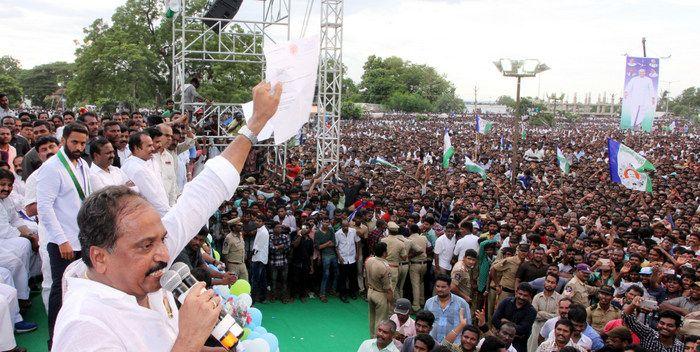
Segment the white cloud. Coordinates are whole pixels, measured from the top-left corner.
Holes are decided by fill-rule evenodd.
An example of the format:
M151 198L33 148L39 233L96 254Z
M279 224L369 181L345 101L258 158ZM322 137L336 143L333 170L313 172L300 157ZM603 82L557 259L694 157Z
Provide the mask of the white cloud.
M581 2L550 0L380 0L347 0L345 4L344 61L352 78L359 81L366 56L374 54L381 56L397 55L416 63L432 65L454 82L460 95L467 99L473 98L473 85L478 85L480 98L493 99L502 94L515 95L515 80L501 76L491 62L501 57L541 59L552 68L537 78L523 80L523 95L543 94L562 91L570 97L591 92L594 99L602 92L619 93L622 87L624 54L641 55L641 37L646 36L649 56L673 56L662 61L660 73L662 81L676 81L671 88L673 94L700 81L700 71L695 67L700 50L695 43L700 33L695 21L700 17L700 2L695 0L631 0L615 1L593 0ZM5 11L0 15L0 29L4 38L0 54L18 57L26 67L58 60L72 61L75 48L72 40L83 38L82 29L98 17L107 18L125 0L68 0L60 2L45 0L6 1L0 0ZM299 37L307 0L292 0L292 37ZM258 1L246 0L239 16L250 18L261 12ZM318 33L320 0L316 0L306 35Z

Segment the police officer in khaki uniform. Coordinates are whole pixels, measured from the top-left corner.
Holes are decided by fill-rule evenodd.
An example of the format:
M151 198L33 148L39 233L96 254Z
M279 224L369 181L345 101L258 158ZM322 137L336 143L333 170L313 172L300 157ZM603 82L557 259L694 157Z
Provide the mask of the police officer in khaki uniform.
M585 306L589 306L589 295L594 295L597 291L597 287L586 284L587 283L591 273L590 267L584 263L576 264L576 271L573 278L565 285L563 293L566 296L570 297L574 303L580 304Z
M427 250L430 246L430 242L428 241L427 237L422 235L419 225L412 224L409 229L411 234L408 238L412 250L409 267L409 277L412 289L413 297L412 307L413 311L418 311L423 307L425 302L424 278L427 268L427 264L432 260L427 257Z
M493 268L496 274L500 279L499 283L500 291L494 305L497 306L500 302L506 298L514 296L515 292L515 283L517 271L520 265L525 259L529 251L529 247L527 244L523 244L519 246L515 256L506 258L493 264Z
M242 222L238 217L226 222L230 232L225 237L222 249L223 258L228 272L236 273L239 279L248 280L248 272L245 263L245 242L241 233L242 227Z
M587 318L588 322L597 332L602 333L605 325L610 321L620 318L620 310L611 305L611 302L613 297L614 291L612 287L607 285L605 285L598 289L598 303L587 308Z
M381 242L387 243L387 260L389 263L392 279L392 286L397 298L402 298L402 291L408 271L408 249L407 244L410 244L409 241L399 234L399 226L394 222L390 222L386 225L390 236L381 239Z
M451 273L452 282L451 285L451 292L463 298L470 306L474 307L472 296L475 291L473 288L474 284L474 269L476 265L478 256L477 252L472 249L466 250L462 260L458 261L453 267Z
M376 332L375 328L381 321L389 318L394 300L393 288L389 264L386 259L387 255L387 244L379 241L374 248L375 256L369 257L365 263L365 269L367 293L369 312L369 325L370 337L373 338Z

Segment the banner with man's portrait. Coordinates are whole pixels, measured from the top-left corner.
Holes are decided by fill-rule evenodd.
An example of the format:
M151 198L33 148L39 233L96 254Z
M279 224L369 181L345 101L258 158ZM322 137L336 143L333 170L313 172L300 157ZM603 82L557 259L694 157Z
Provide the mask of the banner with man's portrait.
M621 129L643 130L647 132L651 132L655 112L658 98L659 62L659 58L631 57L626 58L625 80L620 125Z

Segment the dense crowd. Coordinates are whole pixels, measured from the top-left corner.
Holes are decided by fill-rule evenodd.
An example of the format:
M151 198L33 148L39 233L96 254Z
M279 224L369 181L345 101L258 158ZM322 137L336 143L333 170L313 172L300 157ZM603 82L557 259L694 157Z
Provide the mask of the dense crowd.
M256 147L246 160L241 185L233 198L224 203L176 260L188 264L196 276L210 285L230 284L239 279L251 281L254 302L278 300L285 303L338 296L341 301L365 298L369 304L369 339L361 344L358 351L675 351L694 350L700 321L700 275L697 271L700 252L700 142L694 128L680 124L676 131L647 133L619 131L617 118L587 117L575 122L557 121L555 128L527 127L523 137L510 115L482 114L497 126L488 135L475 132L473 116L432 117L426 120L403 114L386 114L382 117L343 121L338 172L324 183L318 170L312 128L305 131L307 141L290 149L286 166L276 168L268 148ZM51 333L60 307L64 270L70 276L70 264L81 255L75 218L81 201L62 198L61 184L74 187L87 195L109 185L127 185L140 192L162 216L173 206L189 180L200 172L205 162L220 153L218 139L203 136L213 124L176 112L170 103L161 113L123 112L104 117L89 111L73 112L11 111L2 96L0 106L4 112L0 134L0 197L3 232L0 236L0 271L8 321L17 333L35 330L37 324L24 321L20 314L30 308L29 288L41 285ZM631 191L609 180L606 139L613 138L639 152L654 164L653 193ZM447 169L442 166L443 136L447 128L456 151ZM562 174L556 159L557 146L571 162L570 174ZM488 171L486 179L466 169L467 157ZM518 145L516 174L510 172L515 141Z

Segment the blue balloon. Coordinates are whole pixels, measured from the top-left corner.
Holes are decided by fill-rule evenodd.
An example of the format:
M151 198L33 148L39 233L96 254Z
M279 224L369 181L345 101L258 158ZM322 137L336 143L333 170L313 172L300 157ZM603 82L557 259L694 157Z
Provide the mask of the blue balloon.
M248 340L252 340L257 338L261 338L263 336L259 333L254 331L250 333L247 339Z
M225 287L219 286L214 286L214 291L217 295L221 297L224 302L230 295L230 294Z
M250 314L251 318L251 325L254 325L255 327L263 325L262 324L262 320L263 316L261 311L256 308L252 307L248 309L248 313Z
M267 334L263 334L262 338L268 343L270 347L270 351L277 351L279 342L277 337L274 334L270 333L265 333Z
M264 327L260 326L258 326L254 328L253 331L259 333L261 335L263 335L267 333L267 331Z

